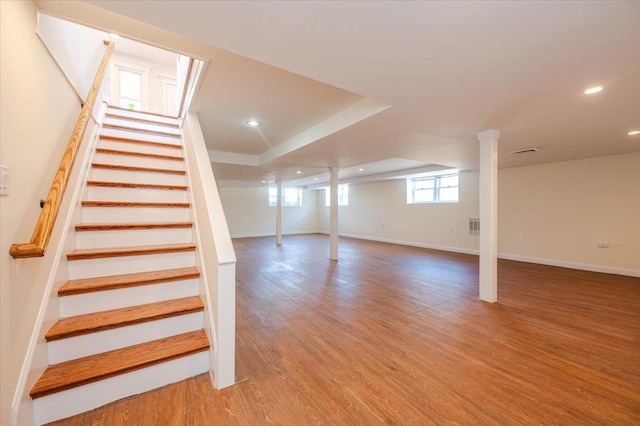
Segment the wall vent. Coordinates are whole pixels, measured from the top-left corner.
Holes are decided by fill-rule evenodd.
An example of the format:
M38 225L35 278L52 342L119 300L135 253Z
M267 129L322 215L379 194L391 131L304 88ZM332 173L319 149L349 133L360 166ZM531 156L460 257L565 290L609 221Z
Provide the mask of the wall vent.
M521 154L526 153L537 152L540 150L537 148L532 147L528 148L525 148L517 150L511 151L510 154Z
M478 218L469 218L469 235L470 235L474 236L479 235L480 227L480 219Z

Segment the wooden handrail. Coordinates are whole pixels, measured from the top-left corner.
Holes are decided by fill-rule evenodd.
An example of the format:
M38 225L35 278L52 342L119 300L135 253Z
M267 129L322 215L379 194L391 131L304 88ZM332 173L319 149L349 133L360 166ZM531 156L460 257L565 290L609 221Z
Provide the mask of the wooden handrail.
M179 119L183 115L186 98L187 93L190 82L191 75L194 62L194 58L190 57L187 72L185 78L185 83L183 89L180 105L178 115Z
M105 42L107 48L87 97L80 113L53 181L30 242L13 244L9 251L10 255L15 258L41 257L45 254L73 166L79 148L89 120L109 62L115 45L113 41Z

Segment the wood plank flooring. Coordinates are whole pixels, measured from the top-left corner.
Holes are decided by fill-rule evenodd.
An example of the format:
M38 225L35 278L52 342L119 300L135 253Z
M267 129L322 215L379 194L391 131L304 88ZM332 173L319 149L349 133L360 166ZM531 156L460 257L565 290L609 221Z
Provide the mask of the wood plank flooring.
M237 258L237 385L218 391L212 388L207 374L111 404L53 424L60 425L299 425L320 424L371 425L386 424L409 425L492 425L583 424L640 425L640 279L500 260L498 304L489 304L477 300L478 261L474 256L341 238L339 262L328 261L329 239L321 235L287 236L278 248L273 238L234 239Z

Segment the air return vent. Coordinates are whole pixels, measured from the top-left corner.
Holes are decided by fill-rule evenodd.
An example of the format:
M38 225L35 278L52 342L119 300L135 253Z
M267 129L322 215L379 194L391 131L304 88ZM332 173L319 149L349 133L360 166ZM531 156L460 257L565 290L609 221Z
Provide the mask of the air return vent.
M538 152L540 150L537 148L532 147L528 148L525 148L517 150L511 151L510 154L521 154L534 152Z
M479 235L480 227L480 219L478 218L469 218L469 235Z

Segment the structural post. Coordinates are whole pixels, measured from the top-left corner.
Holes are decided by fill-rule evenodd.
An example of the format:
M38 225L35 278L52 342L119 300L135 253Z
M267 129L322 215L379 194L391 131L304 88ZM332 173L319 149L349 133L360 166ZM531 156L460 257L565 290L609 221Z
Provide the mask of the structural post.
M331 166L330 171L330 260L338 260L338 208L338 173L339 169Z
M282 182L277 180L277 187L276 210L276 243L279 247L282 243Z
M497 143L500 132L496 130L487 130L477 134L480 145L479 201L480 223L480 248L479 271L479 299L492 303L497 301L497 205L497 187L498 171L497 162L498 158L497 149Z

